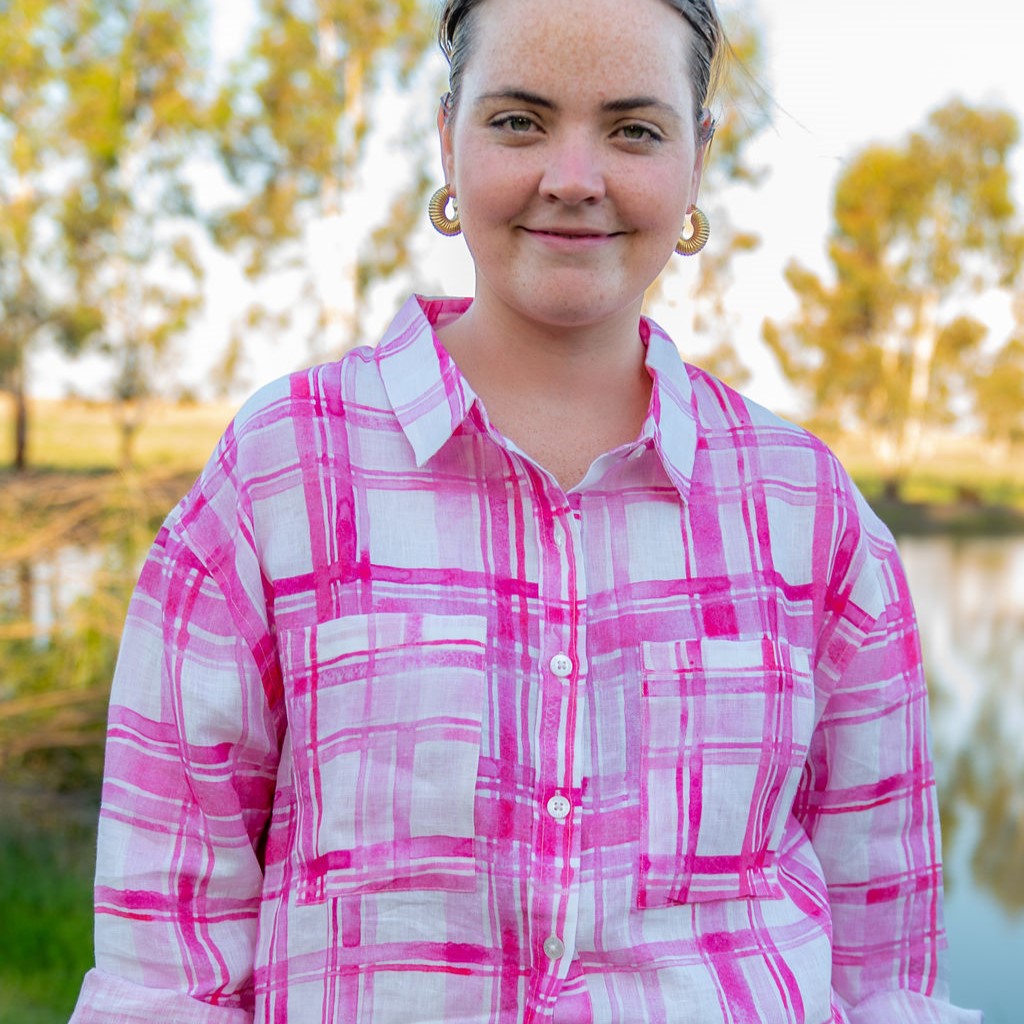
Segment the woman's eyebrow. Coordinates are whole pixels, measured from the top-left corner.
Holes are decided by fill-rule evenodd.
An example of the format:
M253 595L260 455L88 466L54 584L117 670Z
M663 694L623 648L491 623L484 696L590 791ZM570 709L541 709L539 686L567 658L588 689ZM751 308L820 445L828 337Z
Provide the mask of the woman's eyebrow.
M677 118L681 117L678 111L674 106L652 96L637 96L608 101L602 104L602 109L614 113L627 112L640 109L652 108Z
M499 99L506 100L516 100L525 104L552 110L556 109L556 104L549 100L523 89L511 88L489 92L481 95L477 102Z
M643 109L655 109L679 119L679 111L671 105L653 96L642 95L606 101L602 105L602 110L613 113L620 113ZM507 88L493 91L483 94L477 99L478 103L496 100L513 100L528 105L550 110L557 110L557 104L542 96L521 88Z

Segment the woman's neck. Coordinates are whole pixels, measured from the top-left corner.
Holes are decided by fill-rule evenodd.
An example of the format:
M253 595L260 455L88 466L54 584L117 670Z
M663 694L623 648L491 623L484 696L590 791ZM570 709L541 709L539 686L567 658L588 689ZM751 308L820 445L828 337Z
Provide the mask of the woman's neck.
M652 382L644 364L645 350L638 333L638 312L620 323L583 327L570 330L491 317L474 303L465 315L439 332L439 337L482 402L494 426L551 472L566 490L578 483L596 456L636 439L649 407Z
M476 301L464 315L438 333L441 341L489 410L499 396L518 397L540 404L555 403L560 407L635 401L637 391L649 398L650 380L644 366L645 350L639 338L639 308L627 312L615 320L567 328L559 325L546 325L517 317L501 309L490 309Z

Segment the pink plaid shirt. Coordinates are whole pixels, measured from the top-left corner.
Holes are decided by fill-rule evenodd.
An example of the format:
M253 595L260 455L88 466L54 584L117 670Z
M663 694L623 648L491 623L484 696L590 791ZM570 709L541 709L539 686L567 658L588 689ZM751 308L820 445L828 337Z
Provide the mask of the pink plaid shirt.
M88 973L73 1024L411 1024L415 1022L695 1022L968 1022L979 1016L948 1005L942 971L941 876L935 792L926 736L926 697L912 607L893 543L825 446L687 364L653 322L641 323L654 396L639 439L598 459L570 493L499 433L430 328L459 316L467 300L409 300L381 344L268 386L241 410L196 485L161 528L131 605L112 696L97 875L96 969Z

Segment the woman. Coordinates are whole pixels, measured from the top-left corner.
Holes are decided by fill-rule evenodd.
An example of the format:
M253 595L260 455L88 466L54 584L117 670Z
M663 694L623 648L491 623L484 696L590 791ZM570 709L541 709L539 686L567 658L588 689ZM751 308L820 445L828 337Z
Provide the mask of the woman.
M712 123L705 104L720 29L709 0L449 0L442 15L441 41L451 61L451 89L438 114L445 185L432 206L436 226L464 236L477 268L473 300L409 300L380 344L267 387L241 411L200 479L160 532L131 607L112 700L97 883L97 969L87 977L74 1022L441 1022L973 1021L944 999L938 823L926 737L925 693L910 599L892 542L823 445L680 360L671 341L640 312L644 292L671 256L694 209Z

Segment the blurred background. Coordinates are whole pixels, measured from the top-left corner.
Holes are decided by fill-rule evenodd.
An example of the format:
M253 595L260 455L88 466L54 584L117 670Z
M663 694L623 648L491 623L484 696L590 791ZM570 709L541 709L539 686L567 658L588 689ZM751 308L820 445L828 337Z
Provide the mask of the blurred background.
M124 611L140 562L162 518L188 488L241 399L262 382L376 339L408 292L470 294L474 283L463 243L440 238L426 222L426 198L441 182L433 124L446 70L433 42L435 3L418 0L0 0L0 907L0 1024L65 1022L91 958L91 885L105 706ZM806 0L722 1L732 49L715 106L720 120L702 195L713 238L698 260L675 260L648 294L647 308L692 359L833 443L900 543L919 613L928 669L947 866L947 909L954 999L985 1010L989 1024L1019 1022L1024 958L1024 433L1024 86L1015 13L1004 1L828 4Z

